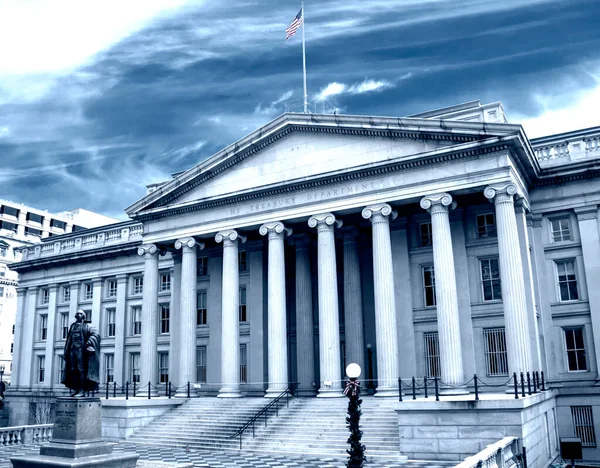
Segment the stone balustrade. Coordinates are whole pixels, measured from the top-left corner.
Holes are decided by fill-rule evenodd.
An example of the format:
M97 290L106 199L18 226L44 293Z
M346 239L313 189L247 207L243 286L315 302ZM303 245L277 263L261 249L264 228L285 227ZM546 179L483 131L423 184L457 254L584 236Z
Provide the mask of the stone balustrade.
M455 466L455 468L473 468L477 467L488 468L514 468L517 464L518 438L509 436L501 439L497 442L489 445L475 455L468 457L462 462Z
M49 238L40 244L20 249L22 256L22 261L32 260L42 257L49 257L80 250L90 250L138 240L141 241L143 232L143 224L124 224L119 225L111 225L107 226L102 230L94 229L95 232L81 231L81 234L69 234L64 236L53 238ZM67 237L62 240L61 237Z
M563 164L584 159L600 157L600 132L596 129L590 129L588 130L574 132L552 137L536 139L532 139L531 142L535 155L542 166Z
M0 447L27 444L37 444L50 441L52 439L53 431L53 424L44 424L42 425L31 425L7 427L0 428Z

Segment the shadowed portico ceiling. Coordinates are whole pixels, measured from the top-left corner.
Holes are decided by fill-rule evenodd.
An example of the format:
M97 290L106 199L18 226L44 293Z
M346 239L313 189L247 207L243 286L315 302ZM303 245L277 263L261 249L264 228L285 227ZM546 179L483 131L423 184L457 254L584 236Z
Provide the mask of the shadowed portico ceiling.
M286 113L174 178L126 209L127 214L133 218L140 219L170 214L219 205L227 202L223 198L245 200L260 196L268 196L289 189L316 187L327 179L343 177L358 178L367 171L372 174L376 171L398 170L471 156L509 148L517 155L517 164L530 182L539 172L539 166L526 137L520 125L483 123L428 119ZM254 187L251 194L239 190L227 197L206 198L178 203L192 190L233 169L236 165L266 149L286 137L295 133L380 138L395 140L419 140L439 144L445 151L426 152L405 158L400 161L384 161L380 164L351 168L343 174L318 174L308 180L291 180L262 187Z

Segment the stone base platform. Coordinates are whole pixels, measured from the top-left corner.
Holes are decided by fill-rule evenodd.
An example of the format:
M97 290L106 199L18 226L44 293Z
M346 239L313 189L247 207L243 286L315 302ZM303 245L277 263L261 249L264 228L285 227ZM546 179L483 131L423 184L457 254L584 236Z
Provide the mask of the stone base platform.
M507 436L518 437L521 445L527 448L528 468L543 468L558 454L558 445L555 395L553 391L547 391L516 399L514 395L502 394L479 394L480 400L476 401L473 394L461 396L441 396L438 402L434 397L400 401L395 407L398 418L401 454L413 459L460 461L479 452L487 446Z
M139 456L136 454L112 454L90 456L70 459L68 458L48 456L36 455L25 456L17 458L11 458L11 462L14 468L93 468L132 468L136 466Z

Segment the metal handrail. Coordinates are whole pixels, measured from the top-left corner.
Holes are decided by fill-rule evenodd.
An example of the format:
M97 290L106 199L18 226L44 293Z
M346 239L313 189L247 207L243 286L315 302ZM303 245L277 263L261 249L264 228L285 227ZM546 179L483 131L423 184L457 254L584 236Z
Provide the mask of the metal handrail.
M252 425L253 435L254 438L254 431L255 423L260 417L264 415L265 426L266 428L268 412L274 405L276 410L276 414L278 417L278 403L282 398L286 397L286 407L289 407L289 396L294 396L294 392L299 383L292 383L288 389L287 389L275 398L267 405L260 410L253 416L241 427L237 430L238 431L229 438L233 439L239 436L240 440L240 449L242 449L242 437L244 432Z

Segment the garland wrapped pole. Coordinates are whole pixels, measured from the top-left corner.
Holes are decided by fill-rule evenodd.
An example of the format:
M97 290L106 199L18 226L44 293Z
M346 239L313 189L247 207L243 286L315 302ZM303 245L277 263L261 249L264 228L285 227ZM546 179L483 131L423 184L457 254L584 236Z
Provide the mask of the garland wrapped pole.
M360 422L361 410L360 406L362 402L360 398L360 383L357 379L360 375L361 369L358 364L352 363L347 366L346 371L349 378L344 393L348 398L348 414L346 418L347 427L351 433L347 441L350 445L350 448L346 450L349 456L346 467L349 468L362 468L366 462L365 451L365 446L361 443L362 433L360 429Z

